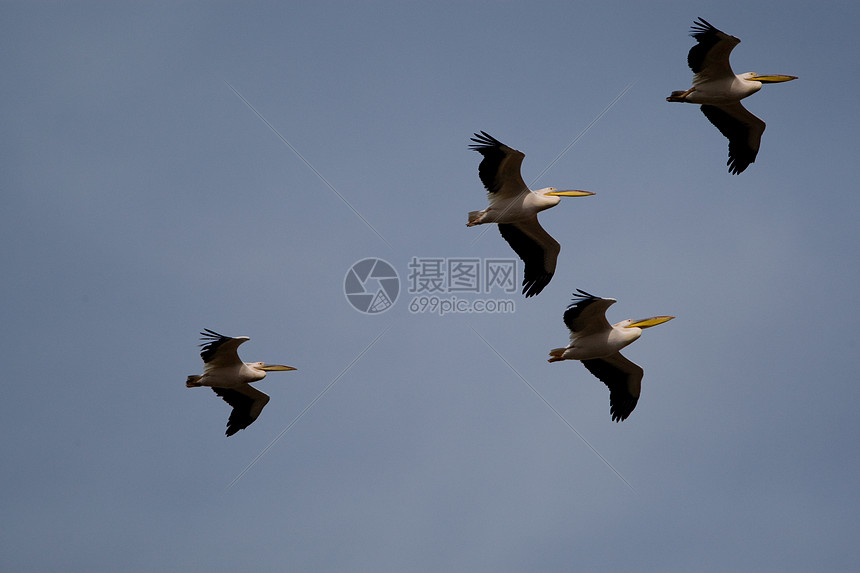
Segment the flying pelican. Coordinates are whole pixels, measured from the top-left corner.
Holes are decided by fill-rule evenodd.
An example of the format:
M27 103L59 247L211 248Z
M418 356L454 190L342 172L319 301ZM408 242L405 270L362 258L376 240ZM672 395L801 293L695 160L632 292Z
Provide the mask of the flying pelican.
M554 273L561 245L542 228L537 219L537 213L555 206L561 201L561 197L577 197L595 195L591 192L575 190L560 191L551 187L531 191L522 179L520 168L525 155L521 152L503 144L483 131L470 140L475 142L469 148L482 154L483 158L479 166L479 176L488 192L489 206L481 211L473 211L468 214L468 227L488 223L497 223L500 233L524 263L523 294L527 297L538 295L550 281Z
M741 40L717 29L700 17L692 26L691 36L697 40L697 44L690 49L688 56L688 65L694 73L693 86L685 91L673 91L666 101L701 104L701 110L709 120L729 141L729 157L727 164L731 173L740 174L755 160L766 124L743 107L739 101L759 91L764 83L778 83L793 80L797 76L779 75L759 75L753 72L736 75L732 71L729 61L730 52Z
M578 293L562 317L570 332L570 344L564 348L557 348L550 351L549 363L566 360L580 360L590 372L607 385L610 391L610 411L613 422L623 421L632 413L639 399L643 374L642 368L622 356L619 351L639 338L643 329L670 321L674 316L659 316L638 320L627 319L611 326L605 318L605 311L617 300L610 298L600 298L578 289Z
M203 375L191 375L187 377L186 387L212 386L213 391L233 408L227 424L226 436L231 436L254 422L270 399L268 395L250 386L250 383L262 380L268 371L286 371L297 370L292 367L261 362L245 363L240 360L237 350L240 345L251 339L247 336L235 337L227 337L206 328L201 334L202 346L201 357L205 363Z

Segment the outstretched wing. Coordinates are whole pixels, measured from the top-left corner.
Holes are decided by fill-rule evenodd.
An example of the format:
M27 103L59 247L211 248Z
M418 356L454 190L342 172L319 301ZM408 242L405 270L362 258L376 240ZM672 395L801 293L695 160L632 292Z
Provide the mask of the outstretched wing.
M732 174L741 174L755 159L759 150L762 135L766 127L766 123L744 108L740 102L722 105L701 105L701 111L709 120L729 141L729 152L727 164Z
M593 375L606 384L610 391L610 411L613 422L624 421L632 412L636 406L640 395L643 372L642 368L628 360L618 352L609 356L598 359L582 360L583 364Z
M483 157L478 170L480 179L492 198L513 197L529 190L521 177L521 165L525 155L521 152L500 142L484 131L470 139L476 143L470 145L470 149L481 153Z
M208 329L204 329L205 331L200 333L202 342L201 357L207 366L219 367L242 364L237 352L238 346L249 340L249 337L228 337L220 334Z
M740 40L719 30L700 17L692 26L690 35L697 40L697 44L691 48L688 54L688 65L700 81L717 79L721 77L734 77L729 60L732 49L738 44Z
M502 236L524 262L523 294L527 297L538 295L551 280L556 267L558 255L561 249L560 244L542 228L538 221L537 215L527 220L514 223L497 224Z
M235 388L225 388L213 387L212 390L233 408L227 423L226 435L230 436L252 424L258 417L270 398L268 395L246 384Z
M571 337L587 335L606 330L612 328L605 316L605 311L617 300L610 298L599 298L577 288L578 295L574 293L574 299L563 315L564 323L571 332Z

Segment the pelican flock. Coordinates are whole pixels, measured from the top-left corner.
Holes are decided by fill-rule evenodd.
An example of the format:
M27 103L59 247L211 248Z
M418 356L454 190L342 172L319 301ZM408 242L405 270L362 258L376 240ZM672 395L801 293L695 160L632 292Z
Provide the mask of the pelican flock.
M624 421L636 407L640 394L643 369L620 354L620 350L640 338L643 329L664 323L674 318L673 316L657 316L640 320L627 319L610 326L604 313L617 300L610 298L600 298L578 289L578 293L563 315L564 322L570 331L570 343L567 347L550 350L549 363L566 360L578 360L610 389L610 413L613 421Z
M740 174L755 160L766 124L743 107L741 100L759 91L763 84L787 82L798 78L790 75L761 75L751 72L735 75L729 61L731 51L741 40L719 30L700 17L692 26L691 36L698 42L688 52L688 65L694 73L693 86L685 91L673 91L666 101L701 104L701 110L708 119L729 141L729 156L727 164L731 173Z
M501 234L524 264L522 295L532 297L542 292L554 275L562 246L538 222L538 213L556 206L563 197L585 197L595 193L578 190L558 190L552 187L535 190L528 189L521 173L524 154L482 131L471 138L470 149L482 155L478 175L488 194L489 205L484 210L468 212L467 227L496 223ZM791 81L797 77L783 75L733 74L729 60L731 52L740 40L719 30L700 17L693 25L691 35L698 42L689 50L688 63L694 74L691 89L672 92L666 101L698 104L706 117L729 140L728 167L731 174L741 174L756 158L766 123L742 107L741 100L759 91L763 84ZM570 344L550 351L548 363L577 359L610 390L610 416L616 422L626 420L637 406L644 370L619 352L640 337L644 329L664 323L675 317L666 315L637 320L629 319L610 325L604 313L617 300L595 296L578 289L562 317L570 333ZM269 400L269 396L249 385L265 378L269 371L291 371L293 367L260 362L246 363L240 360L237 350L249 337L228 337L207 329L201 333L204 373L187 377L186 387L209 387L233 408L228 421L226 435L230 436L254 423ZM580 236L580 242L597 241L599 237Z
M527 298L539 294L551 280L556 268L560 245L553 237L542 228L537 218L539 212L556 206L563 197L578 197L595 195L591 192L576 190L558 190L552 187L535 190L530 190L521 176L521 166L525 154L504 144L483 131L474 135L470 148L484 156L479 167L479 176L488 193L489 206L481 211L473 211L468 214L468 227L489 223L497 223L500 233L524 263L523 293Z
M202 345L201 356L204 362L204 373L200 375L188 375L185 387L211 387L213 391L233 408L227 424L226 436L231 436L254 422L270 399L268 395L249 385L264 379L268 371L291 371L297 369L288 366L259 362L245 363L239 358L237 350L240 345L251 339L247 336L235 337L227 337L206 328L201 334Z

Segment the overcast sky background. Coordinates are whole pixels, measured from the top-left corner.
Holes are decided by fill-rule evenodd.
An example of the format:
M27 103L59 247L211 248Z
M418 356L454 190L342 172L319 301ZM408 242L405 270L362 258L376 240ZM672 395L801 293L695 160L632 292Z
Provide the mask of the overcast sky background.
M860 569L858 502L858 221L857 2L478 2L419 3L74 3L6 2L0 4L2 244L0 360L4 363L0 561L2 571L855 571ZM466 213L487 206L468 138L479 129L526 153L523 176L529 184L591 190L597 196L566 201L540 218L563 247L553 282L536 298L494 293L517 304L514 314L412 314L406 278L411 257L512 257L496 228L465 228ZM768 123L758 160L738 177L726 172L727 142L694 106L664 102L670 91L690 87L688 28L698 15L743 40L733 53L734 70L797 75L798 81L765 87L744 104ZM607 389L576 362L546 363L547 352L569 339L561 316L575 288L616 299L609 321L671 313L677 319L648 331L623 353L645 369L642 397L628 421L611 423ZM229 408L208 389L185 389L185 376L202 371L197 334L203 328L249 337L241 357L296 366L257 385L272 397L259 421L229 439L223 435ZM402 293L391 310L371 317L355 311L344 298L343 280L352 263L367 257L383 257L401 276ZM230 86L305 159L293 152Z

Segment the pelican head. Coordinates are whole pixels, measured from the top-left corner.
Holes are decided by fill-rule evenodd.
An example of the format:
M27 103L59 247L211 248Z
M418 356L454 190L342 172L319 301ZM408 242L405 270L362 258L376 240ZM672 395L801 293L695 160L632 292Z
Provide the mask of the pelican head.
M759 75L754 72L746 72L742 77L749 81L756 81L762 83L781 83L797 79L797 76L783 75Z
M271 371L291 371L296 370L296 368L284 365L270 364L262 362L254 362L247 365L254 369L259 370L266 372Z
M644 329L664 323L676 317L673 316L656 316L648 318L636 320L630 319L622 322L621 326L625 328L637 328Z

